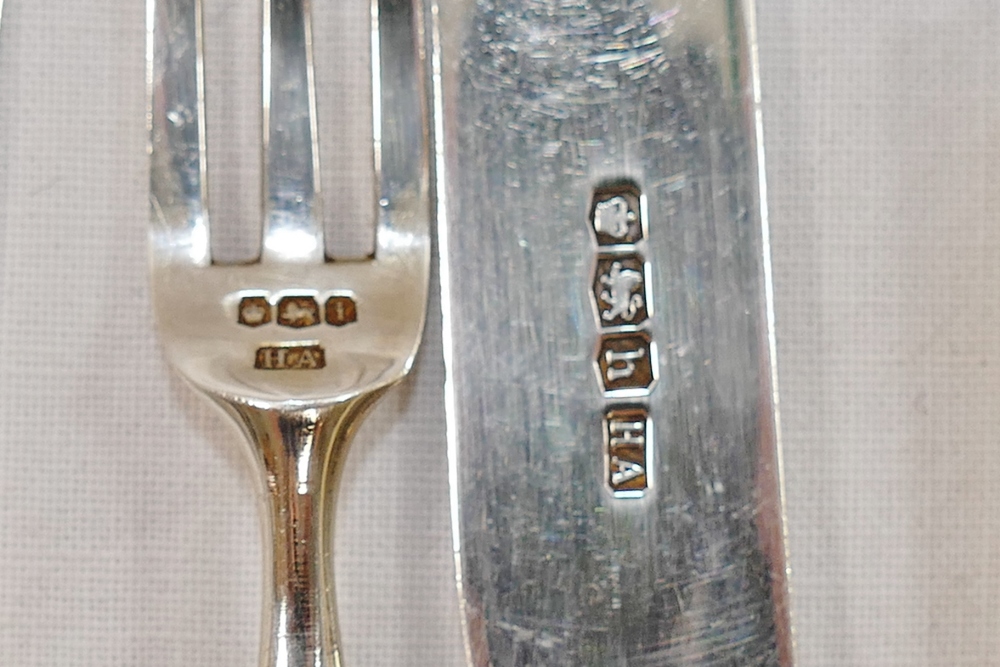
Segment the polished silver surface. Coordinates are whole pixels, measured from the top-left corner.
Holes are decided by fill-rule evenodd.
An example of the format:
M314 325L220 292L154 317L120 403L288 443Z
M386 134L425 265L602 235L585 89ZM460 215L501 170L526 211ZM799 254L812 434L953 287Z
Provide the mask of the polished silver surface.
M262 260L322 262L324 253L322 217L317 207L319 190L317 176L319 159L317 141L315 89L312 84L311 27L307 1L265 0L264 31L271 36L264 44L264 94L263 117L267 132L265 136L265 216Z
M380 169L378 193L361 193L378 213L375 257L368 261L325 261L318 214L320 203L314 93L312 89L308 3L301 0L271 0L265 3L264 76L265 123L263 146L267 196L261 211L264 241L260 261L243 265L214 265L210 253L207 190L201 8L198 0L149 0L147 6L151 152L151 230L152 284L158 328L169 359L182 376L230 415L244 432L258 474L269 557L261 667L329 667L342 664L333 591L331 554L332 526L342 467L357 423L383 393L406 374L412 363L423 329L429 270L429 149L423 76L422 7L412 0L377 0L372 6L379 52L374 55L376 130L372 143Z
M469 664L479 667L791 666L793 661L787 595L769 259L752 4L737 0L437 0L434 14L438 192L454 535Z

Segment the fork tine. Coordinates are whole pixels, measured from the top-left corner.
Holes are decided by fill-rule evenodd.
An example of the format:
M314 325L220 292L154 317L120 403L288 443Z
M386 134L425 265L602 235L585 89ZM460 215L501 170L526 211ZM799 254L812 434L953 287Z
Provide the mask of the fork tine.
M422 36L414 28L420 21L424 3L414 0L376 0L376 12L373 16L373 55L372 59L376 169L381 195L380 207L376 229L376 256L387 254L416 242L422 244L428 224L429 167L427 127L428 113L424 106L422 65L418 54L423 50Z
M151 187L152 207L154 211L151 238L158 259L204 266L211 262L209 240L208 216L204 194L206 179L204 133L204 93L202 68L201 0L147 0L147 29L150 33L147 55L147 80L150 87Z
M319 198L315 92L313 82L311 31L308 0L264 0L264 101L265 205L262 261L318 262L324 259L324 247Z

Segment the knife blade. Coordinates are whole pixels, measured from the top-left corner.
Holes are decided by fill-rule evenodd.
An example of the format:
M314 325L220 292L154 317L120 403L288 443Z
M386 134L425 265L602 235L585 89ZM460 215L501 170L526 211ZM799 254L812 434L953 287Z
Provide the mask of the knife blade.
M438 203L454 545L469 664L478 667L792 665L778 426L774 328L752 2L711 0L438 0L433 12Z

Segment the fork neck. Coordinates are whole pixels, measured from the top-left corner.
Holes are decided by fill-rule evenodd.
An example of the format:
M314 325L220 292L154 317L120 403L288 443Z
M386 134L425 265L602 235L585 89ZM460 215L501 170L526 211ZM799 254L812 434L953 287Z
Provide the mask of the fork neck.
M340 667L342 663L333 581L331 550L333 527L340 480L352 437L364 414L381 395L381 391L331 406L293 409L264 409L242 403L221 400L220 404L238 423L249 441L256 469L263 479L263 522L266 542L271 544L270 566L265 567L264 645L261 667Z

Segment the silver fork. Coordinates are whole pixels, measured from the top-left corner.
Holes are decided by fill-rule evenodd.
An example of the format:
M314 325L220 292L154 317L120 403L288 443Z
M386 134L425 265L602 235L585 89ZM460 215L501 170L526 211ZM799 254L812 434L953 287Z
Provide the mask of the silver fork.
M242 265L213 265L209 241L209 210L207 206L204 90L200 0L147 0L151 159L151 223L152 286L158 329L170 362L184 378L232 417L246 437L260 482L266 540L270 543L271 561L266 571L262 667L329 667L342 665L331 569L331 536L340 476L352 436L371 405L410 370L421 336L427 298L429 263L429 162L419 0L372 0L374 149L377 189L371 205L377 220L375 254L369 261L336 262L324 258L308 1L264 0L264 167L263 242L259 261Z

